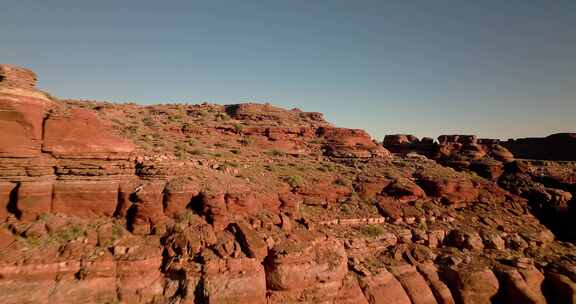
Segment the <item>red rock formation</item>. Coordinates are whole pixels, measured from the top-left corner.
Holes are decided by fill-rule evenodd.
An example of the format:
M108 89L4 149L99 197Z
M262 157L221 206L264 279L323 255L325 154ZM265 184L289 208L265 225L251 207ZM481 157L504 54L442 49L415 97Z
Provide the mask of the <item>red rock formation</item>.
M134 145L118 137L112 135L106 131L106 126L97 118L96 114L87 110L79 109L74 109L67 113L51 114L45 122L44 131L45 132L42 150L53 155L58 158L82 158L113 159L117 158L126 159L134 149Z
M43 93L35 89L36 76L32 71L17 67L6 65L0 65L0 114L0 128L1 132L0 143L0 157L32 157L37 156L41 153L40 148L42 141L43 128L42 128L46 111L57 106L57 104L51 100Z
M391 273L384 269L382 269L377 275L368 275L360 278L360 285L367 299L370 304L383 304L387 303L404 304L410 304L411 302L410 298L400 283Z
M573 151L576 151L576 133L559 133L557 134L553 134L543 138L529 138L511 139L501 143L505 147L513 153L519 158L524 159L551 160L566 161L576 161L576 156Z
M568 163L509 162L513 156L496 141L466 136L440 136L439 143L406 135L387 136L383 144L393 152L408 157L393 157L363 130L334 128L318 114L255 104L225 106L206 104L145 106L55 99L35 89L35 74L25 69L0 65L0 171L0 303L239 303L486 303L490 301L540 303L571 302L574 297L576 272L567 254L575 249L570 243L560 241L529 212L546 211L555 220L571 223L576 168ZM461 172L442 166L439 162L458 168ZM427 159L409 152L416 152L438 161ZM489 181L468 172L477 171Z
M471 264L469 265L463 265L447 269L444 273L445 280L452 291L457 303L470 304L491 303L491 299L498 293L499 283L493 272L485 266Z
M326 153L328 156L339 157L345 157L368 158L372 157L389 158L390 154L387 150L373 142L369 135L363 130L355 129L333 128L325 128L323 127L318 129L318 134L326 139L327 143L325 147Z
M438 198L449 204L461 204L471 202L477 198L478 194L478 190L470 179L470 178L460 173L454 171L448 168L443 169L425 170L417 173L417 178L427 195Z
M263 266L254 259L231 259L212 262L205 266L205 275L203 281L202 295L204 299L204 303L267 303L266 298L266 279Z
M274 303L282 303L296 300L307 294L314 293L314 298L323 299L335 296L342 285L347 272L347 256L342 243L335 239L322 237L307 242L289 241L276 245L272 250L266 264L266 273L267 287L272 290Z

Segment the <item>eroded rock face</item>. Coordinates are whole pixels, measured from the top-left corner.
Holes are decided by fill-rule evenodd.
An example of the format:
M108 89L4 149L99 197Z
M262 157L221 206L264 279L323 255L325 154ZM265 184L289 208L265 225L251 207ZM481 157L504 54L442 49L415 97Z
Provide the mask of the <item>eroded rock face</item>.
M81 109L74 109L68 112L51 114L46 121L44 127L45 132L42 150L59 158L102 158L106 159L115 158L128 158L130 153L134 150L134 145L125 140L106 132L106 128L93 112Z
M330 282L341 282L347 271L347 256L342 243L336 239L328 238L329 239L320 238L309 242L299 242L289 241L280 244L272 248L270 256L266 264L267 286L273 290L296 291L317 288L319 284Z
M118 198L119 184L115 181L59 181L54 184L53 189L52 208L51 212L87 218L108 217L112 217L118 204Z
M410 298L400 283L391 273L384 269L382 269L378 274L366 276L360 278L360 285L367 299L370 304L382 304L386 303L409 304L411 303Z
M544 280L544 275L533 266L515 269L514 267L500 265L494 270L501 284L503 292L501 296L501 299L506 302L513 302L515 301L523 303L543 304L547 302L542 292L542 284Z
M224 106L211 104L138 106L86 101L58 100L34 88L36 76L28 70L0 65L0 302L7 303L486 303L490 302L569 303L574 297L573 245L560 241L529 212L544 210L555 220L571 221L576 167L566 163L510 162L512 156L495 140L477 139L473 136L442 136L438 142L406 135L387 136L382 148L362 130L333 127L318 114L258 104Z
M471 202L477 198L478 194L478 190L470 179L470 178L457 172L444 168L440 169L434 170L425 170L418 173L417 177L420 184L429 196L440 198L449 204L463 204Z
M443 277L452 291L457 303L471 304L490 303L492 298L497 294L499 287L499 283L497 278L493 272L488 267L484 266L470 264L468 265L462 265L446 269L443 273Z
M322 137L326 138L327 142L325 149L327 155L335 157L369 158L371 157L390 158L391 156L389 151L373 142L369 135L363 130L355 129L333 128L325 128L323 127L318 129L318 134Z
M203 280L203 284L202 295L205 303L266 303L266 279L263 266L254 259L230 259L230 260L211 262L205 266L205 274Z
M553 134L543 138L528 138L512 139L502 143L505 147L520 158L527 159L552 160L563 161L575 161L576 157L573 152L576 147L576 133L559 133L557 134Z
M36 79L36 75L31 71L26 69L8 65L0 65L0 128L1 132L0 143L0 157L32 157L37 156L41 153L40 148L42 143L43 127L43 123L46 111L57 106L55 102L47 98L45 94L35 89Z
M401 266L397 266L390 269L392 273L399 281L410 298L412 303L417 304L436 304L437 302L432 291L429 286L427 282L421 274L417 271L416 267L408 265L403 265Z
M37 77L35 73L31 70L24 68L12 65L2 64L0 67L0 85L8 87L12 87L26 89L34 89L37 81Z

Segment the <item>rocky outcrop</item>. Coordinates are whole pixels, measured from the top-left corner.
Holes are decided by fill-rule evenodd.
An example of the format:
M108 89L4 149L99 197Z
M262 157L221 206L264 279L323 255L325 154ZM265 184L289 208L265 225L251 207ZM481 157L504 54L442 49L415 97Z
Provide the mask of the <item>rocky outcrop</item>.
M0 65L0 111L5 114L0 115L0 148L0 179L16 185L10 193L10 206L5 209L23 220L33 220L44 213L57 213L90 218L97 216L112 216L117 207L118 187L118 180L126 175L134 174L134 165L129 161L130 153L135 149L132 144L111 134L110 130L91 112L78 109L67 111L63 106L35 88L36 77L34 73L28 70L12 66Z
M146 106L89 101L59 100L35 88L36 76L29 70L0 64L0 302L5 303L467 303L511 302L542 303L571 302L574 296L573 244L559 241L539 220L544 220L537 212L544 212L551 222L571 223L576 168L569 163L516 161L497 141L459 135L420 140L410 135L387 136L382 148L364 130L337 128L324 121L321 114L277 108L268 104L246 104L226 106L211 104Z
M405 155L411 153L417 153L423 155L427 157L434 157L438 148L438 146L432 138L426 138L418 139L416 136L412 135L396 134L398 135L386 135L383 141L383 146L389 150L393 153L401 154Z
M90 111L81 109L73 109L62 113L51 113L44 123L44 135L42 148L43 152L51 154L57 158L81 158L104 159L127 159L134 150L134 145L120 138L113 135L106 131L106 126L97 118L96 114Z
M342 243L337 239L319 237L308 242L288 241L274 246L265 263L267 286L271 291L273 303L284 303L306 298L312 298L325 300L330 297L334 297L342 287L347 271L347 256Z
M497 294L499 287L499 283L497 278L493 272L488 267L475 264L470 264L466 265L461 265L445 269L442 274L445 281L450 288L455 298L457 303L470 304L491 303L491 299Z
M360 278L360 285L367 299L370 304L382 304L386 303L405 304L410 304L411 302L410 298L400 283L391 273L384 269L383 269L377 274L364 276Z
M35 157L41 155L41 150L43 131L43 123L48 110L58 106L55 102L51 100L42 92L35 89L36 79L36 75L30 70L8 65L0 65L0 114L0 128L1 132L0 147L0 157L23 158Z
M363 130L355 129L333 128L325 128L323 127L318 129L318 135L324 138L327 142L324 148L325 152L328 156L339 157L370 158L370 157L389 158L390 154L389 151L373 142L369 135Z
M460 205L471 202L478 197L478 189L470 178L449 168L438 168L433 170L422 170L416 174L416 178L428 196L439 198L447 204Z
M205 272L202 283L202 296L205 303L267 303L266 296L266 279L263 266L254 259L229 259L231 260L216 261L208 263L205 267Z
M576 150L576 133L556 133L543 138L527 138L511 139L501 143L506 148L519 158L524 159L545 160L568 161L576 161L576 157L573 152Z

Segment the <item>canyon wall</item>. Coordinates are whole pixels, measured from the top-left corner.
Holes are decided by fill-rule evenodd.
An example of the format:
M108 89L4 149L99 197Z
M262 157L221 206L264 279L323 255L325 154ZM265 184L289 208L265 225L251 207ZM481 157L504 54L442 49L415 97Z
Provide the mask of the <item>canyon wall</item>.
M576 166L564 163L519 161L498 142L462 135L440 136L437 142L405 135L387 136L382 147L363 130L332 127L319 113L283 109L267 104L216 105L212 104L171 104L147 106L58 99L35 88L36 75L28 69L0 64L0 302L5 303L496 303L572 303L576 295L575 246L556 238L573 239L569 224L575 218L573 200Z

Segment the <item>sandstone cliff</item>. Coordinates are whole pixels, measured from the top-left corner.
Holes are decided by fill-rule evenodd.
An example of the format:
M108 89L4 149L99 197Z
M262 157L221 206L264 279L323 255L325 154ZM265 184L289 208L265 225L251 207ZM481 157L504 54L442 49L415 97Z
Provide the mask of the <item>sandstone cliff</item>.
M572 303L576 295L575 245L556 239L574 240L567 223L574 219L573 199L576 165L569 163L515 161L512 154L496 142L477 139L473 136L440 136L439 142L407 136L388 136L381 145L362 130L338 128L325 121L321 114L279 108L268 104L217 105L213 104L170 104L147 106L54 98L35 88L36 76L31 70L0 64L0 300L4 303L485 303Z

